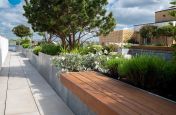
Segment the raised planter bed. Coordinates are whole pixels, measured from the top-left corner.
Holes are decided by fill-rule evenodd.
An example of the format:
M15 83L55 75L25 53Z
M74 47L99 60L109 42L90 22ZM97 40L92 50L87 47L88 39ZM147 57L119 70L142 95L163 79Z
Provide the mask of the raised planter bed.
M60 80L60 73L56 67L52 65L51 58L53 57L51 56L40 52L38 56L33 53L32 50L26 49L25 49L20 46L20 47L16 48L19 49L16 51L22 52L23 55L27 57L30 61L31 63L45 79L56 92L62 99L67 105L74 113L76 115L85 115L85 114L90 115L94 115L96 114L85 105L87 104L85 104L62 84Z
M32 50L25 49L21 49L22 50L26 57L28 57L31 62L36 68L39 72L46 80L69 107L76 115L94 115L99 114L99 111L108 110L110 114L111 113L116 112L116 110L111 111L112 108L108 109L106 104L104 105L100 105L101 107L96 108L95 105L98 105L102 103L100 99L100 102L97 102L97 100L94 100L90 105L85 102L80 96L67 86L60 75L60 73L56 67L52 65L52 64L51 60L52 56L41 53L40 52L38 56L34 54L33 54ZM120 89L119 94L115 94L117 93L115 88L116 81L106 77L107 78L105 80L101 81L96 81L96 76L94 76L90 79L90 77L93 75L89 75L89 73L85 73L87 74L86 77L88 77L81 81L87 82L87 79L93 80L95 80L95 81L90 81L91 84L88 85L92 87L96 86L98 87L96 91L93 93L97 93L100 89L106 95L108 95L112 93L112 95L115 99L122 101L123 101L122 106L125 101L123 100L126 98L129 102L131 98L134 102L138 101L137 99L138 99L139 95L135 94L137 98L133 98L129 97L137 90L128 91L122 95L121 94L121 92L123 92L127 90L128 89ZM150 97L154 97L157 99L149 102L159 103L155 100L164 100L162 103L161 101L162 107L160 107L166 111L167 106L163 106L163 102L170 103L172 103L170 107L170 104L165 104L169 106L169 107L168 111L172 111L173 106L176 111L175 105L176 104L172 102L161 98L153 95ZM152 103L150 108L147 104L149 111L154 107L152 106L157 106L153 108L155 108L161 105L154 105ZM135 104L131 103L130 104L132 105L128 105L131 106L137 106L136 110L141 107ZM120 108L121 112L123 112L128 106L127 106L126 105L124 110L121 110L121 105ZM100 75L103 80L105 78L104 76L97 74L99 77ZM83 97L89 96L83 92L82 94L84 94ZM78 92L84 89L86 88L81 89L76 89ZM120 84L120 86L126 83L123 83L118 81ZM144 94L148 94L148 92L140 90L141 91L146 93ZM72 89L76 86L71 86ZM89 97L84 100L87 100L91 97ZM161 113L166 113L162 111L161 109ZM109 87L113 84L112 88ZM106 112L100 112L102 113L101 115ZM102 83L106 85L104 85L100 84ZM171 113L167 114L167 115L171 114L172 115ZM120 96L124 97L124 98L120 98L122 97ZM149 114L152 112L148 112ZM125 84L128 86L130 85ZM113 101L110 102L114 103ZM106 96L103 97L106 98ZM115 103L117 103L116 100ZM89 106L92 105L92 107ZM103 108L103 110L102 110L102 106ZM128 112L132 110L127 111ZM146 98L145 96L144 99ZM142 98L141 101L142 103ZM141 111L144 112L146 111Z
M176 103L171 101L152 94L134 87L119 81L104 76L98 73L92 72L69 72L71 73L67 73L61 74L61 81L68 90L69 90L75 95L79 98L92 110L97 114L100 115L132 115L143 114L150 115L148 114L157 115L157 114L164 115L175 115L176 111Z

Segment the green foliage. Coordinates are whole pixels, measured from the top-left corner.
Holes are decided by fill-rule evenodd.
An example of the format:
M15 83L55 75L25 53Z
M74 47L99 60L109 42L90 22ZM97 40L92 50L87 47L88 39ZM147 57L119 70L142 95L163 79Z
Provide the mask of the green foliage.
M108 70L108 74L112 77L117 79L119 76L120 78L119 74L119 70L120 66L124 65L122 64L127 60L123 58L113 58L111 59L106 62L106 66L105 66Z
M30 47L30 44L25 43L21 45L23 46L21 47L25 48L25 49Z
M176 32L176 27L175 27L172 25L168 25L166 26L165 26L158 28L157 32L159 36L165 36L166 41L166 45L168 45L167 41L167 37L171 37L176 38L176 34L175 36Z
M80 44L80 42L85 40L87 34L94 36L105 35L106 35L114 29L116 25L115 20L111 12L107 12L106 7L109 1L105 0L51 0L44 0L46 1L40 0L30 0L29 2L24 5L24 12L25 10L24 16L29 20L27 21L31 24L34 31L51 33L58 36L61 40L62 44L64 48L68 45L69 49L74 49L75 45ZM84 40L80 40L83 39L84 37Z
M107 51L109 55L110 52L116 52L118 50L118 46L113 44L108 44L110 45L104 45L102 50L103 52Z
M32 35L31 34L30 28L25 26L26 25L19 25L15 27L12 29L12 32L17 36L21 38L28 36Z
M81 54L87 54L91 53L95 54L101 51L102 51L103 47L100 45L89 45L87 46L82 48L80 51Z
M148 89L152 90L154 89L158 89L167 88L167 90L169 90L168 87L165 87L166 86L167 82L171 79L175 79L176 71L176 66L170 62L168 62L158 57L148 56L142 55L144 56L141 56L135 57L130 60L128 60L119 68L119 72L121 76L125 76L129 81L130 82L135 85L138 86Z
M176 10L173 10L169 12L171 16L176 17ZM176 0L171 0L173 1L169 3L173 6L171 7L175 8L176 6Z
M127 49L131 47L133 45L129 43L128 43L124 45L123 44L123 48L127 48Z
M40 46L35 46L33 49L33 53L37 55L40 54L38 53L42 51L42 47Z
M30 44L30 42L31 40L27 38L23 38L25 39L20 39L20 45L26 44Z
M84 55L82 55L74 53L63 53L65 54L60 54L59 56L54 58L53 60L53 64L56 65L57 68L61 71L79 71L92 70L96 70L100 72L104 72L103 73L107 72L106 67L105 69L105 65L107 61L109 58L109 57L104 55L98 54L91 54L91 53Z
M166 25L168 26L165 26L158 28L158 33L160 36L164 36L171 37L174 35L174 26L170 25Z
M58 55L61 51L61 47L58 45L57 45L50 43L44 43L46 44L42 44L40 45L42 49L41 52L49 55Z
M135 44L139 44L139 42L132 38L132 39L127 40L127 43Z
M147 26L144 26L141 28L139 34L140 32L140 35L142 38L147 40L147 43L150 43L152 37L153 39L157 34L157 26L149 25L145 25Z

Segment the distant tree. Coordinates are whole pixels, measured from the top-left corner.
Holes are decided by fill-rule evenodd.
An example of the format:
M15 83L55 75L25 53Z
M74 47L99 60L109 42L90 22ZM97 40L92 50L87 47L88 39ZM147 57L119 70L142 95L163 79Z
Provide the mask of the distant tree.
M171 0L173 1L169 3L172 5L171 8L176 8L176 0ZM169 12L171 16L176 17L176 10L171 11Z
M146 40L147 44L151 42L151 39L157 36L157 26L151 25L146 25L142 27L139 32L141 37L144 39L144 43Z
M63 46L66 47L68 46L71 49L87 40L100 35L106 35L115 29L116 23L111 12L107 12L106 9L106 5L108 4L108 0L25 0L26 4L24 6L24 11L25 11L24 15L28 20L28 21L32 26L33 30L39 32L46 32L50 34L52 34L60 38L61 41Z
M167 47L168 46L168 42L166 41L168 41L168 37L173 37L174 39L175 35L175 27L171 25L166 25L168 26L164 26L157 29L157 32L159 36L161 36L165 37L165 42Z
M15 27L12 29L12 32L17 36L21 38L25 37L30 36L32 35L29 27L28 27L24 25L19 25Z

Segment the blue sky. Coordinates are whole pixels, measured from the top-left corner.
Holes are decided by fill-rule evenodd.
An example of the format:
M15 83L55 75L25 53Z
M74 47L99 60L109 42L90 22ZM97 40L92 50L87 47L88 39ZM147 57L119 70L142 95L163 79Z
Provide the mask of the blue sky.
M117 25L116 29L122 29L131 27L136 24L154 22L154 12L159 10L166 9L170 7L170 3L169 5L170 0L108 0L109 4L107 8L108 10L113 12L113 14L117 21ZM30 26L31 25L27 24L27 19L22 15L24 11L23 10L22 5L23 7L23 1L25 0L0 0L0 35L4 36L8 38L16 38L16 37L11 31L13 27L19 24L24 24L28 26ZM38 36L34 36L34 40L36 38L38 38Z

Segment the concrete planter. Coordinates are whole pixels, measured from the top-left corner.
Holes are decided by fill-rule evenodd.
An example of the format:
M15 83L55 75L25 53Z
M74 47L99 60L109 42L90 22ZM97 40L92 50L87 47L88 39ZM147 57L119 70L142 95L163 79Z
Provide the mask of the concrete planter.
M40 52L38 56L33 53L32 50L21 48L23 47L19 47L18 50L18 51L22 51L23 55L24 55L29 59L31 63L45 79L56 92L62 99L67 105L74 113L76 115L97 115L92 111L76 96L63 85L60 80L60 73L56 67L52 65L52 56L45 54Z

